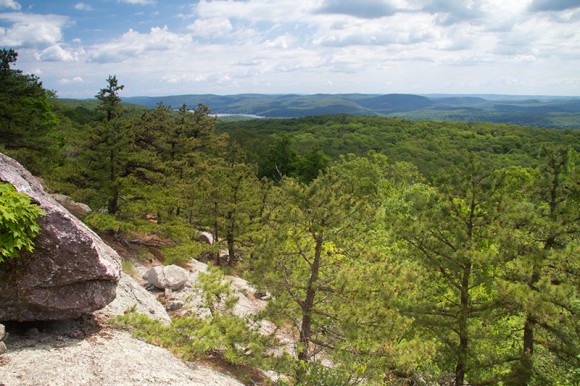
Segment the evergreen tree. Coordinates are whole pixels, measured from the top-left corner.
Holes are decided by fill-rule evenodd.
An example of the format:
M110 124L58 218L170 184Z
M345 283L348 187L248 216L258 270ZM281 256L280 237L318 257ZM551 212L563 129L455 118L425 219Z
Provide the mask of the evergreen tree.
M202 227L210 230L217 245L227 251L227 263L231 266L237 262L241 252L239 248L248 243L251 236L260 220L259 216L261 191L265 187L256 176L254 168L246 163L243 155L237 144L231 144L224 159L216 160L207 171L199 176L195 181L195 198L193 207L197 214L197 221L201 223ZM219 250L214 253L218 265L223 265Z
M118 84L117 76L108 76L107 81L107 86L99 91L96 96L100 101L99 109L105 113L104 120L91 128L88 146L87 177L106 203L108 213L114 215L118 213L123 180L128 174L129 143L131 139L129 131L130 126L126 119L122 118L122 105L118 92L125 87Z
M119 85L116 75L111 75L106 79L107 85L105 88L100 89L99 93L95 97L101 102L98 109L104 113L106 121L110 121L122 115L123 111L121 99L118 94L118 93L124 89L124 85Z
M578 259L578 240L580 217L580 192L578 184L577 160L575 152L565 149L543 149L543 161L527 191L518 205L519 215L507 222L514 231L505 248L516 256L513 262L506 267L506 304L520 315L522 331L519 360L511 375L510 385L575 384L580 380L575 370L580 366L580 345L578 316L580 312L578 301L580 266Z
M356 320L349 315L357 305L349 301L349 288L360 285L353 284L356 279L351 273L364 255L361 243L361 226L374 217L374 210L346 176L349 163L357 160L347 160L321 174L308 185L286 177L270 196L272 200L265 214L265 224L262 234L256 237L258 245L250 264L257 283L272 291L275 299L270 306L271 316L282 323L289 322L295 327L298 338L296 354L300 362L316 362L324 352L334 358L340 358L339 351L346 356L349 337L356 329ZM295 375L304 382L304 367L299 366ZM354 367L355 362L341 361L341 366ZM348 356L353 358L352 352Z
M408 197L401 204L406 210L397 209L396 232L407 244L411 257L421 268L420 290L412 294L403 310L414 317L427 336L432 334L441 345L439 364L443 373L453 373L454 384L493 382L499 382L514 354L509 343L515 338L509 334L512 321L499 307L497 279L509 257L499 251L499 220L503 215L505 192L502 179L496 174L486 170L480 162L469 156L466 164L451 171L437 189L426 187L411 190Z
M16 158L27 166L33 172L38 173L52 163L50 136L57 123L50 102L54 94L44 89L38 77L34 75L23 74L21 70L11 68L17 59L18 53L11 49L1 49L0 54L0 143L10 155Z

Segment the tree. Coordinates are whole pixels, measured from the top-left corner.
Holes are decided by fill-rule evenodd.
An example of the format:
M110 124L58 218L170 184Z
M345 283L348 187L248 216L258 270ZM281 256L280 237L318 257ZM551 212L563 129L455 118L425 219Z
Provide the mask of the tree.
M248 245L249 239L259 223L260 199L264 185L256 176L254 167L246 163L244 155L235 143L231 143L223 159L216 159L206 171L193 180L195 187L190 187L193 203L192 207L197 215L197 223L203 228L210 230L218 248L227 250L226 261L222 261L219 250L214 251L214 257L219 266L227 262L231 267L237 263L244 245Z
M364 256L361 237L364 233L361 229L376 213L361 194L362 190L352 184L353 179L346 178L357 159L346 159L338 165L321 174L309 184L303 184L291 178L284 178L279 186L269 195L272 199L265 214L265 223L261 234L256 236L255 241L259 243L249 263L257 283L272 291L275 299L270 306L272 317L283 323L287 321L293 325L298 335L296 355L300 362L315 362L324 351L332 357L348 345L347 336L355 330L356 320L347 315L356 305L349 301L347 295L356 278L351 274L358 259ZM304 367L298 366L296 374L299 380L305 380ZM365 170L375 170L368 159ZM355 364L344 361L341 365L350 366ZM380 176L376 176L375 182L380 183Z
M43 88L42 84L35 75L23 74L21 70L12 69L11 66L17 61L18 53L11 49L1 49L0 54L0 145L5 146L5 151L23 163L33 172L37 173L46 167L46 163L51 163L50 135L57 123L56 118L52 111L50 100L54 94Z
M452 170L436 190L427 186L409 191L409 196L399 203L406 209L396 211L396 227L398 235L406 242L411 257L421 268L420 292L412 295L402 310L415 318L419 326L429 335L433 335L441 344L441 358L440 365L445 372L453 372L454 384L489 382L498 382L513 356L509 343L514 341L510 333L512 320L501 312L498 296L497 281L503 266L509 259L508 255L500 253L499 220L504 214L505 191L502 178L496 173L486 170L483 165L471 156L465 164Z
M93 183L96 189L102 191L106 204L108 213L115 215L119 209L119 202L122 182L122 178L128 175L127 167L128 163L130 134L129 132L130 126L126 120L122 119L122 107L121 100L117 93L125 87L118 84L117 76L108 76L107 81L107 86L99 91L96 96L100 101L99 109L105 113L104 121L95 125L91 129L88 146L88 155L89 159L87 163L88 168L87 173L88 177Z
M118 94L118 93L124 89L124 85L119 85L116 75L111 75L106 79L107 85L105 88L100 89L99 93L95 97L101 102L98 109L104 112L106 121L110 121L118 117L123 113L121 99Z
M298 167L299 159L298 155L291 147L290 137L284 135L276 139L276 140L263 160L260 160L260 175L279 182L284 176L293 176Z
M580 192L578 184L577 153L567 149L551 149L543 148L542 161L529 188L518 205L519 216L510 218L508 223L513 230L512 236L504 247L516 257L507 267L505 277L506 304L520 316L522 330L519 360L512 373L509 382L515 385L542 384L573 384L578 382L578 374L574 374L574 369L580 366L579 356L580 350L578 315L580 311L578 300L580 265L578 258L578 237L580 218Z

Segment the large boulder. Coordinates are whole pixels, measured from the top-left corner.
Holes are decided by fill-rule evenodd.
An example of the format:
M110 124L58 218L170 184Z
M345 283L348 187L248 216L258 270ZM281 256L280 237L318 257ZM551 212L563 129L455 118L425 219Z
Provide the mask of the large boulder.
M143 277L144 280L159 289L181 290L189 280L189 272L181 267L174 265L169 265L167 266L157 266L148 270Z
M41 229L35 241L35 249L33 253L23 253L17 258L7 260L0 265L0 320L28 321L41 320L54 320L75 318L102 308L115 298L116 289L120 276L120 259L116 252L108 246L93 232L46 193L39 182L17 162L0 153L0 181L10 183L20 192L28 195L47 213L38 220Z

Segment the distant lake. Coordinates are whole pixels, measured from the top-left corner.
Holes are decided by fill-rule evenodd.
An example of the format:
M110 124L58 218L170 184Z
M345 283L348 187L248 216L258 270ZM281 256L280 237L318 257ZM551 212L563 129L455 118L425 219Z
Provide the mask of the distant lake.
M209 115L220 118L221 117L239 117L258 118L264 118L266 117L258 115L250 114L242 114L222 113L217 113L213 114L213 113Z

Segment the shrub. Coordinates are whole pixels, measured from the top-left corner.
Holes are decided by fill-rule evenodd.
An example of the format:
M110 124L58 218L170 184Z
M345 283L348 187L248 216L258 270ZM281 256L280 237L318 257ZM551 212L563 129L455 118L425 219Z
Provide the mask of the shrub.
M24 194L17 192L11 184L4 183L0 183L0 264L6 259L16 257L23 250L32 252L34 248L34 239L39 231L40 227L37 222L38 216L44 214L38 206L31 203L30 197Z

